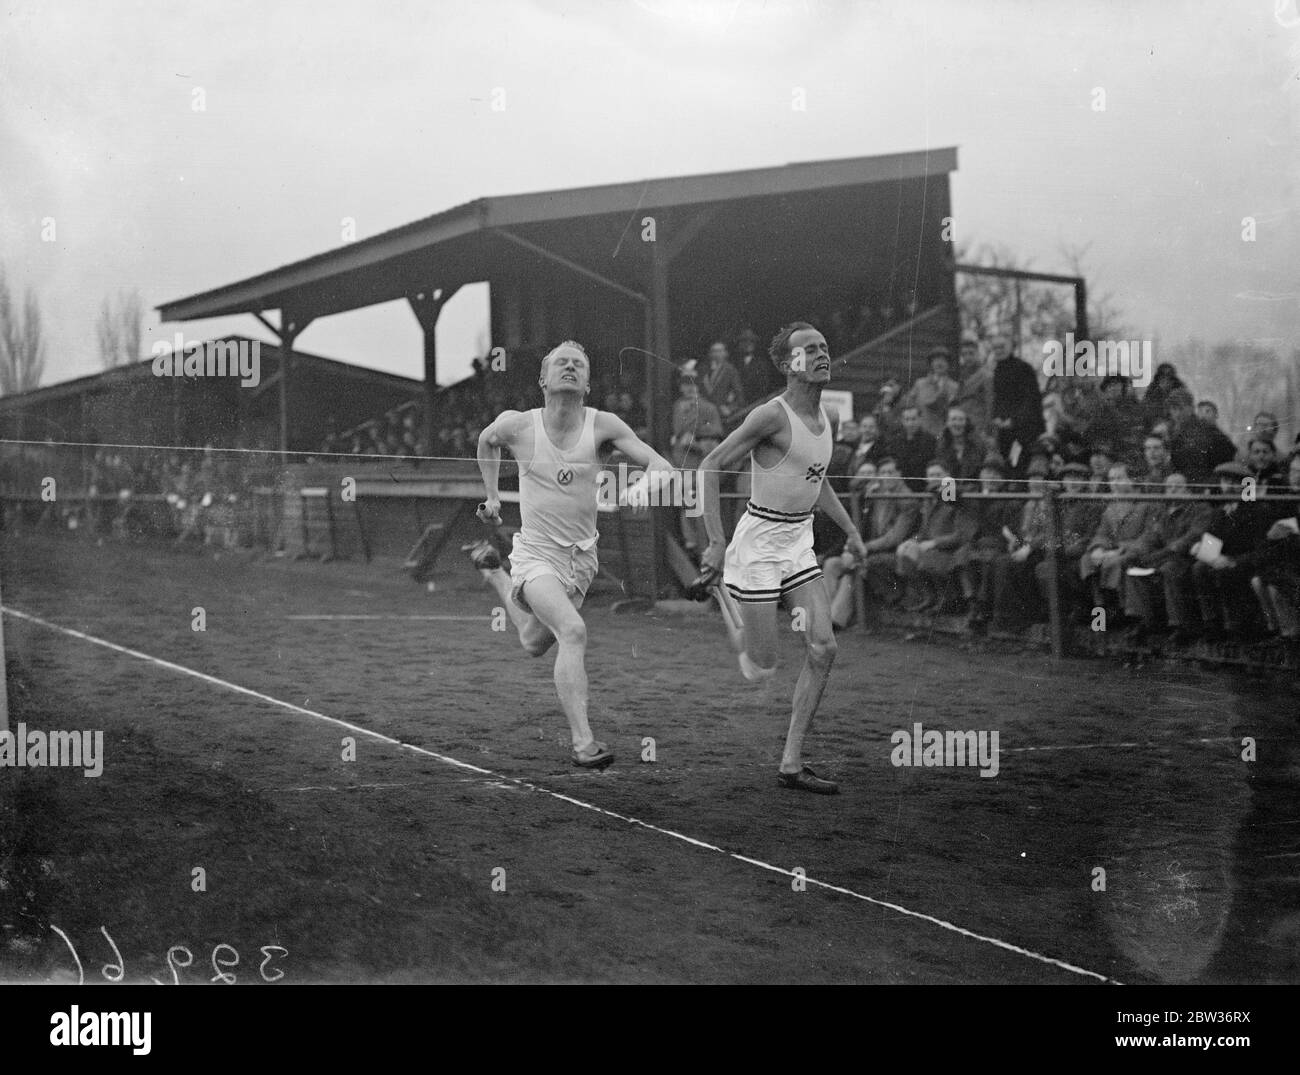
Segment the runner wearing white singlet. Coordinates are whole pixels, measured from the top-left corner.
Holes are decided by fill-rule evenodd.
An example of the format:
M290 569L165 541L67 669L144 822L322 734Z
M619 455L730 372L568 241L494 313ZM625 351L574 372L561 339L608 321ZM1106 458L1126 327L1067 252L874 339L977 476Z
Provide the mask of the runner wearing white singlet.
M501 568L499 555L486 540L471 548L474 563L502 600L526 652L539 657L558 642L554 681L571 730L574 763L587 768L603 768L615 759L607 745L594 739L588 721L588 684L585 668L586 629L579 610L597 570L597 485L600 469L598 450L609 442L648 473L672 471L671 464L638 438L619 416L583 405L590 386L590 362L580 345L567 340L543 358L539 380L546 404L540 410L504 412L479 435L478 459L487 495L477 514L485 522L500 524L499 474L502 447L510 451L519 465L522 527L513 540L510 575Z
M788 380L782 396L752 410L743 423L701 462L700 479L710 544L702 559L705 568L723 575L717 591L744 677L753 681L767 680L775 673L777 642L777 604L784 603L800 620L807 653L794 693L791 721L777 779L782 787L833 795L839 787L802 763L802 744L823 694L836 653L829 598L813 553L813 511L819 508L847 533L846 551L865 560L865 549L848 513L825 478L834 439L834 419L820 404L822 390L830 377L829 351L823 335L807 323L797 322L782 329L772 341L770 356ZM749 502L727 547L722 523L718 475L736 466L747 454L751 456L752 488Z

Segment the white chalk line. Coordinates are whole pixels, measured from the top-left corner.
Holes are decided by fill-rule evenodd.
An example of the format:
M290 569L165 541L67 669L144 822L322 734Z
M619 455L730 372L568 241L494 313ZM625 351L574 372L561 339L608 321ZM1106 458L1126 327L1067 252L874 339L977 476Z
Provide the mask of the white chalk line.
M283 619L295 621L439 621L462 622L486 622L492 617L486 616L468 616L425 614L400 615L396 614L304 614L300 615L287 615Z
M6 605L0 611L38 625L256 699L275 706L337 726L460 769L523 787L586 810L681 841L688 844L785 877L800 879L803 883L893 911L907 917L926 922L957 934L1077 975L1112 984L1123 984L1108 976L991 936L980 934L942 919L820 880L812 876L742 855L688 835L643 821L506 774L500 774L418 746L404 742L352 723L284 701L240 685L49 621Z
M999 748L999 753L1040 752L1067 750L1086 750L1132 748L1144 748L1179 745L1202 744L1215 744L1229 742L1237 743L1241 739L1232 737L1218 737L1181 740L1137 742L1101 743L1094 744L1029 746L1016 748Z

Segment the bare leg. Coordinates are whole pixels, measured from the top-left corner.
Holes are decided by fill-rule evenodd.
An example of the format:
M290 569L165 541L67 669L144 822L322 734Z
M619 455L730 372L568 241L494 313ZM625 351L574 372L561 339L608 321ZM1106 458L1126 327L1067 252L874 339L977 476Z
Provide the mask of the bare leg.
M784 599L788 609L803 609L806 658L794 691L791 721L780 769L785 773L796 773L801 770L803 742L822 698L837 651L837 645L832 628L829 603L824 586L819 580L813 580L788 593Z
M584 752L592 745L593 737L588 720L588 682L585 666L586 627L574 602L569 598L562 583L555 576L543 575L527 582L523 595L543 626L558 644L554 677L561 704L570 725L574 751Z
M825 584L831 600L831 610L833 622L837 627L845 628L852 622L854 611L853 576L854 561L851 555L847 554L839 557L829 557L823 567Z
M480 569L480 573L496 592L517 630L522 647L532 656L540 656L547 652L556 640L554 634L534 615L527 613L514 602L511 595L512 583L510 576L501 567Z

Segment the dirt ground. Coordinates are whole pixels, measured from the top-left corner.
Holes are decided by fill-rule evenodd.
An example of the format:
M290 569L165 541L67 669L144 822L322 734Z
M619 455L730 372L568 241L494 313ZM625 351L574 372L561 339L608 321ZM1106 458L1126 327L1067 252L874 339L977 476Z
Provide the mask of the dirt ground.
M607 595L588 603L594 729L619 755L603 774L574 771L547 660L524 657L512 632L492 630L493 598L467 564L449 563L430 595L388 563L317 563L30 531L4 534L0 552L12 725L103 730L106 759L98 779L67 769L0 769L0 980L76 981L78 972L57 927L77 949L88 983L120 952L126 981L171 980L167 950L184 945L195 959L177 978L204 982L223 969L251 982L414 982L1300 982L1300 695L1294 683L1183 668L1051 659L1010 646L845 632L808 756L843 784L833 799L781 791L774 778L802 645L791 631L775 683L758 689L741 680L716 615L616 614ZM969 767L895 767L890 735L917 722L929 729L998 731L1001 768L992 779ZM36 623L20 613L252 690L262 699ZM214 947L236 949L239 965L213 968ZM409 746L354 733L322 717L348 722ZM655 762L641 761L643 738L654 738ZM347 735L356 737L356 761L342 760ZM438 619L300 619L355 615ZM1255 740L1255 761L1242 760L1244 737ZM194 869L206 871L206 891L193 891ZM200 605L207 630L191 630Z

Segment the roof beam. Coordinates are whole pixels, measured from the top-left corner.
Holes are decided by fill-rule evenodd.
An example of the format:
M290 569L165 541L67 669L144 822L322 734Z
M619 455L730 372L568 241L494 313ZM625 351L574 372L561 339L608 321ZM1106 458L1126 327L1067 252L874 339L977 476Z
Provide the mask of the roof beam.
M503 228L497 228L496 234L544 259L557 263L575 272L633 299L644 306L648 303L647 297L643 294L602 275L587 267L546 249Z

